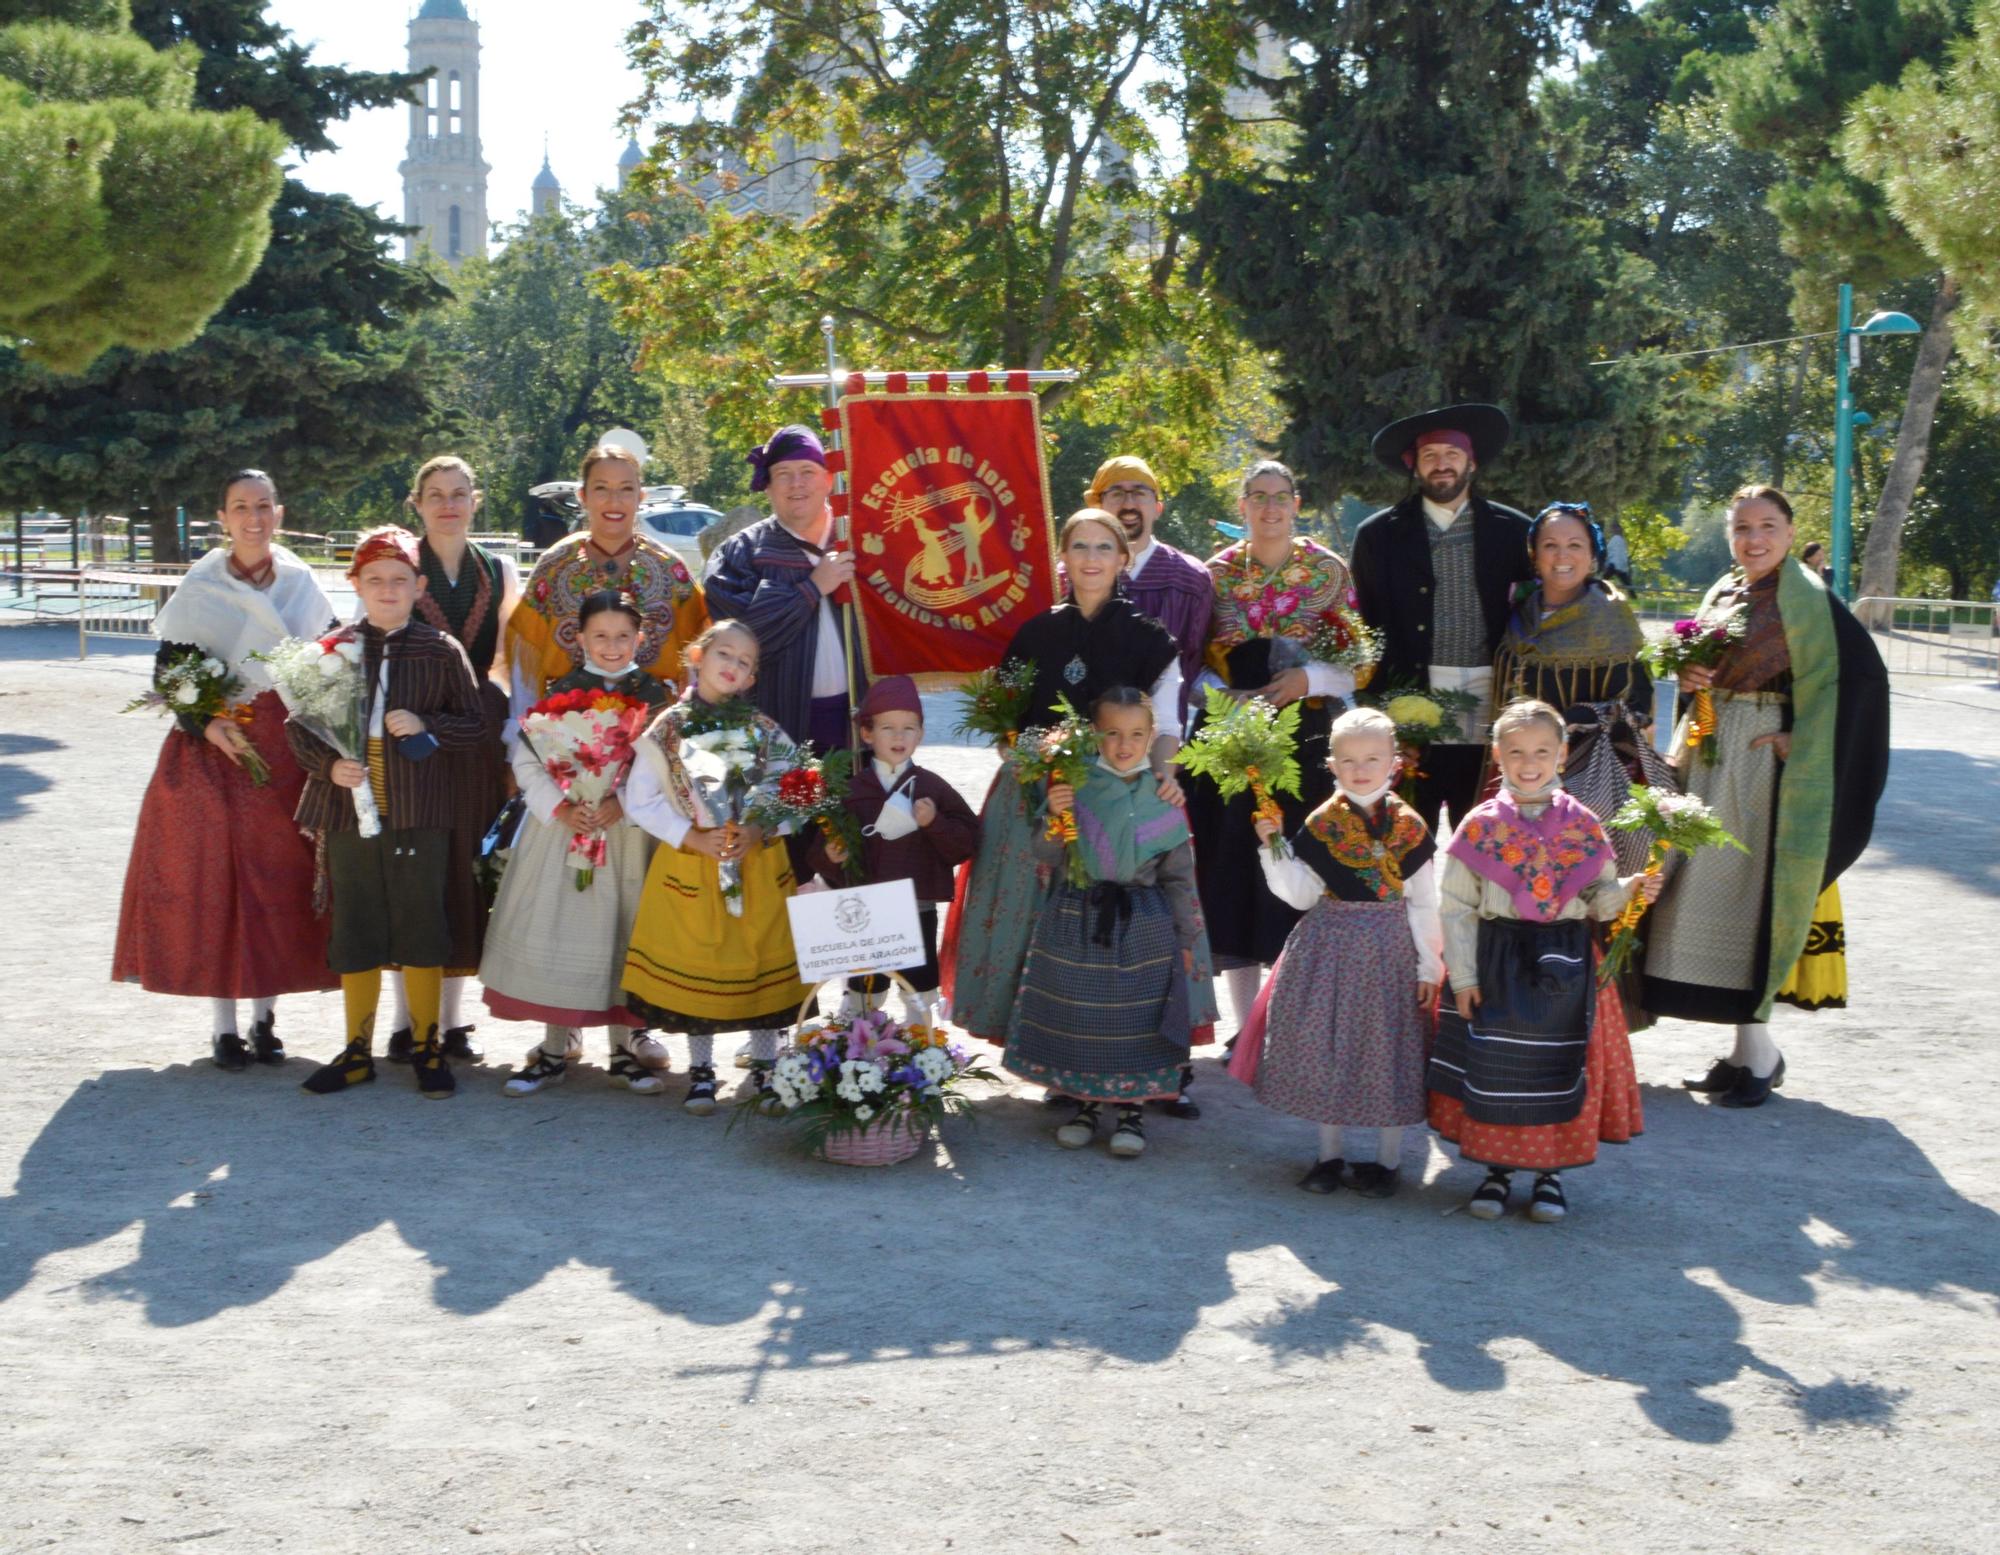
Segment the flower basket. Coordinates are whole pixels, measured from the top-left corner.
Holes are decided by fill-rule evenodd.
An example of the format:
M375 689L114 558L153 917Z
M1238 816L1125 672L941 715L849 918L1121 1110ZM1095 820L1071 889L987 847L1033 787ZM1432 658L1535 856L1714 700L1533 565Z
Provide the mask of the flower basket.
M815 986L801 1004L790 1046L778 1056L768 1093L744 1095L730 1126L750 1115L797 1126L807 1149L818 1159L849 1166L887 1166L915 1155L941 1118L970 1107L958 1086L963 1079L994 1079L929 1023L900 1024L878 1008L825 1021L807 1018L821 989ZM911 1000L916 996L905 978L889 972Z
M814 1147L815 1158L835 1164L859 1167L881 1167L895 1164L914 1156L926 1141L930 1131L928 1122L914 1122L907 1117L907 1109L897 1108L884 1113L876 1120L862 1127L828 1134L817 1141Z

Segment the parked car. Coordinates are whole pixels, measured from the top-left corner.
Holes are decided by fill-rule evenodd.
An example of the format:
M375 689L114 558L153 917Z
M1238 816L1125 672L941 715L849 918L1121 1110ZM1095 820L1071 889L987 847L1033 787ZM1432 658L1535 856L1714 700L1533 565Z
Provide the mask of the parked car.
M712 507L688 501L686 487L667 485L645 488L645 499L638 515L638 524L649 536L672 551L697 578L702 572L704 561L696 536L724 516ZM568 480L543 483L530 489L530 517L524 531L530 542L544 548L582 524L581 508L576 500L577 482Z

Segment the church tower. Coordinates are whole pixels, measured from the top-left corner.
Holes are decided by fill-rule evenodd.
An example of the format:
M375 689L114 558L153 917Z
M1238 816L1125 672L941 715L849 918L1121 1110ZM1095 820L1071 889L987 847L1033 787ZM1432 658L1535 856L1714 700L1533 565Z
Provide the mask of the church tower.
M466 257L487 253L486 181L489 169L482 159L479 138L478 27L461 0L425 0L409 26L408 69L433 71L411 108L411 130L406 158L401 167L405 191L404 223L418 230L405 240L405 259L412 259L426 247L456 268Z
M544 161L540 170L531 185L531 215L536 217L559 212L561 207L562 191L559 180L553 172L545 145Z

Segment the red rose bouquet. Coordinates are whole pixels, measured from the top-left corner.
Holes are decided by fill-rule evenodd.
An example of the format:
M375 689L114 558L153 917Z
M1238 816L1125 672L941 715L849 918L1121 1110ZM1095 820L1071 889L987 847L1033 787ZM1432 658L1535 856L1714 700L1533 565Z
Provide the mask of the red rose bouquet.
M618 692L580 690L547 697L530 708L522 719L522 733L545 771L569 801L592 807L614 793L629 769L635 754L634 743L652 715L641 699ZM607 836L601 828L573 835L568 850L579 892L593 884L595 869L607 859Z

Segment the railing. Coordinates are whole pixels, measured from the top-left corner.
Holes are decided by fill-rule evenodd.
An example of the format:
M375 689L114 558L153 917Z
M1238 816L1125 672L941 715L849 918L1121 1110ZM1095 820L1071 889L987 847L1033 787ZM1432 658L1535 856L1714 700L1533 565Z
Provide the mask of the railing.
M1853 612L1869 630L1891 674L2000 680L2000 637L1996 637L1996 604L1992 602L1881 597L1865 597L1855 602Z
M37 620L66 619L73 611L77 622L79 658L87 657L89 638L135 639L150 638L158 610L180 582L185 566L168 571L86 569L56 586L61 592L45 594L34 614ZM338 619L350 619L357 601L348 580L338 568L319 567L314 569ZM37 573L28 575L41 584L58 574Z

